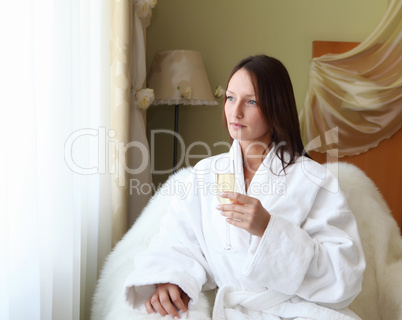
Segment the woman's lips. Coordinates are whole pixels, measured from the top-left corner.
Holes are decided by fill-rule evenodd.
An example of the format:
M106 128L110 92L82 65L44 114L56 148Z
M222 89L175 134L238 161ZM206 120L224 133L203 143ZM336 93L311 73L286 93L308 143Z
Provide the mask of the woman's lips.
M241 129L245 127L245 126L238 123L233 123L231 124L234 129Z

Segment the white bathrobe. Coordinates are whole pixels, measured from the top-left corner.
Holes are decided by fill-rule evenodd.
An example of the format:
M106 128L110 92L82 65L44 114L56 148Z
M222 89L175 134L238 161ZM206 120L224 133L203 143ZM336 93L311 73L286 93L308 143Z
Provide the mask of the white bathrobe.
M191 299L189 304L197 304L200 291L219 287L213 311L213 320L262 319L288 319L341 320L360 319L346 308L360 292L365 261L355 219L349 209L335 177L322 166L305 157L301 157L283 172L281 162L272 148L253 178L246 192L245 188L241 152L239 142L235 140L229 153L205 159L198 163L187 181L174 185L170 191L177 195L162 222L160 233L154 237L147 251L135 256L133 270L126 281L124 293L128 304L139 311L145 312L144 302L155 292L157 283L174 283L181 287ZM226 231L226 220L215 207L219 204L217 196L216 173L225 171L229 158L235 161L237 191L258 199L271 216L269 223L262 238L250 235L247 231L231 226L230 235L233 251L225 251Z

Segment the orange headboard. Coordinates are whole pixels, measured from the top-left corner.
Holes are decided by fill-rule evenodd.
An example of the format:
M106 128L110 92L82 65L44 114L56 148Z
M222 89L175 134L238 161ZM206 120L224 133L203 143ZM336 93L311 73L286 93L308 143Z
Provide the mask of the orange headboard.
M342 161L354 164L364 171L369 178L374 181L391 210L393 215L402 231L402 137L402 129L401 129L389 139L383 141L375 148L370 149L366 152L358 155L339 158L332 157L327 154L320 153L312 151L308 153L315 160L321 163L327 162ZM343 53L356 47L359 43L353 42L313 41L313 57L318 57L326 53Z

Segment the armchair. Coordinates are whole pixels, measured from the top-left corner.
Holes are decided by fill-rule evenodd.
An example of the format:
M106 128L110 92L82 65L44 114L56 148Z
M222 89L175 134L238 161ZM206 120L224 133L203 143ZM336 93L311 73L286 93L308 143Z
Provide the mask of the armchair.
M347 198L350 208L356 217L367 263L367 267L364 275L362 291L349 307L364 320L391 320L402 319L402 240L398 226L385 202L372 181L359 169L351 164L337 162L328 164L329 171L338 176L341 187ZM146 320L160 319L160 315L146 315L137 313L124 302L123 287L126 278L132 270L132 260L133 256L146 248L152 237L158 230L158 222L163 215L173 196L168 192L164 192L178 180L183 180L189 173L189 169L183 169L171 176L153 197L133 226L111 252L106 260L94 294L91 320L129 320L142 319ZM195 320L202 320L211 319L211 312L215 291L201 293L200 302L196 310L189 310L188 319Z

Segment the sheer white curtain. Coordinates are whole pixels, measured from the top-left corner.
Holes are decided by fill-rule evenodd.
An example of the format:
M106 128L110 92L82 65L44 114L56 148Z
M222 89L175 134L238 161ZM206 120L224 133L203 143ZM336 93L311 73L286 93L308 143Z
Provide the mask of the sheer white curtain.
M109 68L109 14L108 1L88 0L21 0L17 1L1 1L0 10L2 51L0 56L1 70L1 110L0 123L2 142L0 161L1 168L0 189L0 319L18 320L23 319L89 319L89 310L98 270L110 248L111 230L110 177L108 173L108 143L110 123Z

